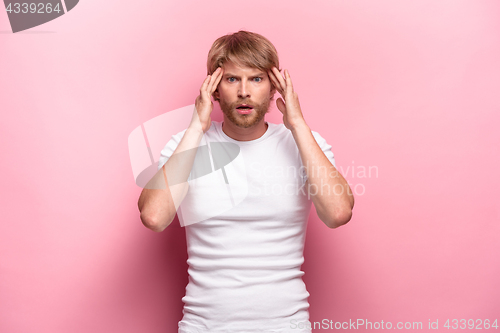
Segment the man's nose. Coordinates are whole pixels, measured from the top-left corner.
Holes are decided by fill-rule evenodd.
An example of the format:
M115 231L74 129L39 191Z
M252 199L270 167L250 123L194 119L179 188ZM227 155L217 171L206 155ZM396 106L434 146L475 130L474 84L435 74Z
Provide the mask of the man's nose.
M238 92L238 97L243 98L245 98L250 97L249 93L249 89L248 84L246 80L241 80L243 81L240 81Z

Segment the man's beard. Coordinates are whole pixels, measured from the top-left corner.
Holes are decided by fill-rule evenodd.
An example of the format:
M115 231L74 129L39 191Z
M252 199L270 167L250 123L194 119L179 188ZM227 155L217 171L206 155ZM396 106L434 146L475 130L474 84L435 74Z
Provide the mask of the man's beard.
M221 99L219 102L222 111L232 123L239 127L245 128L249 128L257 124L264 118L265 114L269 112L269 108L272 98L270 98L258 105L250 101L240 101L233 103L227 103ZM238 114L236 107L241 104L253 105L253 111L249 114Z

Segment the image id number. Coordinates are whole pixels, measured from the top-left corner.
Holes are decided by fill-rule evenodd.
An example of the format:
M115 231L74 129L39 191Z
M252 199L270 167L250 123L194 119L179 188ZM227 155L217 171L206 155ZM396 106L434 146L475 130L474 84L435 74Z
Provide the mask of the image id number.
M61 12L60 6L58 2L53 9L51 3L22 3L9 3L6 9L9 14L12 13L48 13L57 12L57 13Z

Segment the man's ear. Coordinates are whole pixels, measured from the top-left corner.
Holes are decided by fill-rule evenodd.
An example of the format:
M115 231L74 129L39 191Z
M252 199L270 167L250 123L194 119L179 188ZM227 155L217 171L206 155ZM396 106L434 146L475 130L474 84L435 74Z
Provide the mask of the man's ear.
M216 99L217 100L221 99L220 98L218 90L218 87L214 92L214 94L213 94Z

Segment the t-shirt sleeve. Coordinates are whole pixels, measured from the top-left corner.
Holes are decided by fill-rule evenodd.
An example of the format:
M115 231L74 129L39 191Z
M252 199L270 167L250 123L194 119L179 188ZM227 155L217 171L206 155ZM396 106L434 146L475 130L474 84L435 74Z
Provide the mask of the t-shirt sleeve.
M317 132L313 131L311 131L315 139L319 146L322 150L325 155L330 161L336 169L336 166L333 152L331 150L332 146L328 144L324 138Z
M162 167L168 160L172 155L175 150L179 144L185 133L187 129L184 130L172 136L171 138L162 150L161 153L158 163L158 169L159 171Z

